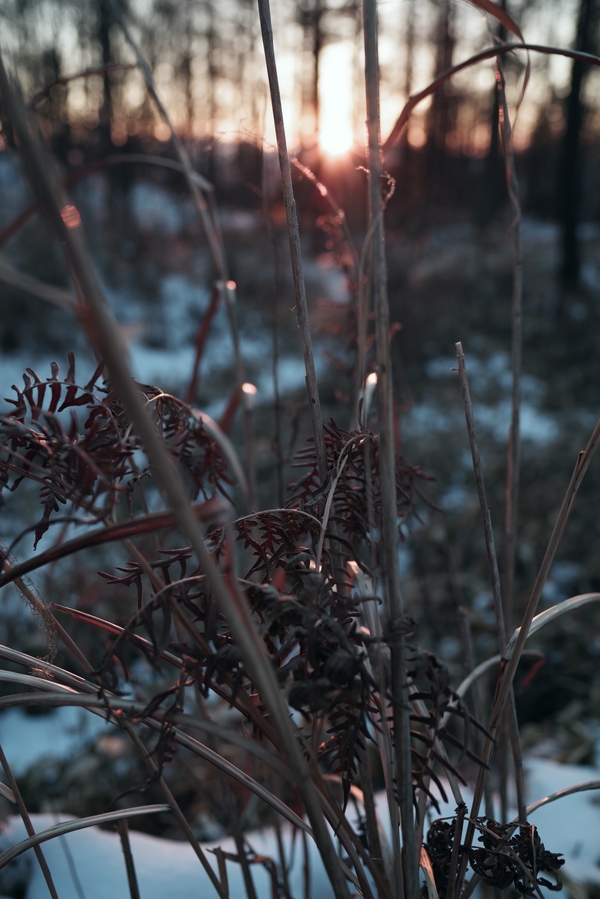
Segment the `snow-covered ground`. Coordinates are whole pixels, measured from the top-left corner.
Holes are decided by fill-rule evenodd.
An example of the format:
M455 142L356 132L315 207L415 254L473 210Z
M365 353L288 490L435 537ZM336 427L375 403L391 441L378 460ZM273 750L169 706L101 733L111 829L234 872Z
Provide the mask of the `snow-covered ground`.
M121 843L117 834L94 827L69 834L41 845L60 899L131 899ZM189 843L161 839L131 830L129 834L141 899L188 899L193 896L209 897L217 895ZM48 899L50 893L33 853L31 849L21 859L18 870L5 884L0 870L0 889L13 889L16 883L26 884L25 899ZM320 859L313 843L309 841L311 884L315 899L326 899L330 892ZM303 895L303 871L304 859L300 839L297 839L290 879L291 894L296 897ZM249 842L256 853L278 858L274 832L264 831L250 835ZM231 899L245 899L246 893L239 864L228 862L227 871ZM27 836L20 818L11 818L0 840L1 849ZM252 866L252 873L258 897L271 896L271 879L264 866L257 864ZM229 839L203 845L216 871L216 861L210 850L218 846L228 853L237 854L233 840ZM57 818L50 815L33 815L32 819L36 832L57 824ZM284 844L290 850L289 830Z
M121 844L117 834L95 828L89 828L43 843L43 850L61 899L126 899L130 896ZM547 850L565 855L564 872L570 880L583 884L600 885L600 795L594 792L583 792L560 800L534 812L531 817ZM211 896L213 889L195 854L187 843L161 839L132 831L130 837L141 899L187 899L192 895ZM580 766L570 766L543 759L530 759L527 765L529 803L534 802L558 790L600 776L599 770ZM18 883L24 889L25 899L47 899L49 893L40 869L31 850L0 871L0 890L13 892ZM292 850L290 829L283 829L286 854L292 860L289 879L292 896L302 896L304 889L304 858L299 838ZM311 886L314 899L327 899L331 892L318 852L309 840ZM276 860L278 856L275 834L266 830L248 835L248 842L256 853ZM10 817L0 835L0 851L26 837L21 818ZM239 865L227 862L230 899L245 899L246 894ZM252 871L258 897L271 895L271 878L262 865L255 864ZM58 816L32 815L34 829L41 831L58 823ZM213 862L210 850L220 845L225 852L236 854L233 842L228 840L203 844ZM381 793L376 799L381 820L387 822L385 797ZM452 815L452 804L442 805L441 815Z

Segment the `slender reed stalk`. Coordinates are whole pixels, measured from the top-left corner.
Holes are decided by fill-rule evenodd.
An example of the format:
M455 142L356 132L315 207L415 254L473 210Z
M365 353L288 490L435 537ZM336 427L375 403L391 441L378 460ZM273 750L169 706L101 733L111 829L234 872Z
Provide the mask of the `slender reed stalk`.
M33 837L35 833L28 811L17 784L7 758L1 745L0 746L0 761L21 816L24 825L29 837ZM42 850L39 845L34 845L34 852L50 894L53 899L58 899L58 894L50 871Z
M324 484L328 469L323 430L323 425L311 336L303 268L299 228L292 182L290 161L288 152L275 53L269 0L258 0L259 17L267 71L275 129L290 247L297 316L304 360L307 390L319 476Z
M274 399L274 431L272 445L276 463L276 487L277 503L282 508L284 504L283 457L281 432L282 416L282 409L279 380L279 306L280 268L279 251L268 202L267 193L267 156L264 151L264 141L261 155L262 159L262 182L261 195L263 215L271 249L273 272L271 306L271 335L272 357L272 372Z
M246 448L246 472L248 484L248 503L250 510L258 510L257 499L256 462L255 427L254 422L254 409L257 390L256 386L250 383L242 383L242 398L244 433L244 440Z
M364 750L360 752L359 763L359 771L367 829L369 852L375 863L383 870L383 855L376 813L374 798L372 774L368 751Z
M197 334L196 340L195 355L191 377L188 386L185 397L185 402L189 404L193 403L197 394L200 377L200 365L211 323L218 309L220 297L220 292L215 284L213 289L209 305Z
M484 531L484 535L492 585L498 642L500 653L504 652L507 643L503 601L490 512L487 502L483 471L475 431L475 423L462 345L459 341L456 345L460 382L464 408ZM508 747L512 746L519 808L524 815L526 807L524 786L523 765L514 698L511 690L511 700L505 716L506 733L501 735L499 748L500 760L502 821L506 820L507 805ZM519 407L517 403L517 425Z
M139 889L134 860L130 844L128 824L127 820L124 819L117 822L116 829L119 836L125 861L127 877L130 894L130 899L141 899Z
M286 858L281 828L279 820L277 819L274 825L275 832L277 843L279 859L279 864L281 875L282 886L284 895L284 899L292 899L289 881L289 873L290 865Z
M503 592L505 623L510 628L512 614L520 471L521 447L520 418L522 359L522 318L523 270L520 225L521 214L512 129L507 102L503 60L497 57L497 82L500 99L498 110L502 109L502 141L505 163L506 181L514 219L512 225L513 257L512 333L511 346L511 421L508 441L503 564Z
M508 653L503 653L498 683L488 726L488 734L483 755L484 762L489 767L493 751L494 740L498 729L500 718L513 683L515 675L551 565L563 534L579 489L600 440L600 419L590 437L586 449L580 452L564 498L524 615L517 639L508 658ZM485 778L487 772L485 768L480 768L475 788L471 813L473 819L477 816L481 802ZM474 824L469 824L465 841L467 845L471 844L475 830ZM466 869L466 860L459 875L461 881L464 876Z
M471 675L475 668L472 635L468 613L464 607L460 606L457 609L464 654L464 660L467 676ZM474 684L474 688L471 694L472 707L475 719L481 723L484 717L481 684L479 681ZM489 784L486 780L485 791L485 806L486 816L494 818L493 798ZM483 736L478 729L476 735L477 751L481 754L483 747Z
M380 434L380 461L382 524L386 579L386 593L390 626L394 639L392 646L392 689L397 791L400 809L403 840L404 884L406 899L416 899L418 892L418 865L413 807L410 731L406 667L406 648L402 631L403 601L400 587L395 466L394 423L392 404L392 375L389 342L389 313L383 215L381 196L381 152L379 106L379 75L377 9L376 0L363 0L363 17L367 116L370 225L373 229L372 248L372 285L376 327L377 355L377 388ZM396 884L397 896L401 895L402 884Z
M499 573L490 513L486 495L485 485L478 444L476 439L474 415L466 369L465 359L461 342L456 342L456 349L460 386L475 477L480 506L486 551L490 573L496 622L498 645L502 653L506 644L506 634Z

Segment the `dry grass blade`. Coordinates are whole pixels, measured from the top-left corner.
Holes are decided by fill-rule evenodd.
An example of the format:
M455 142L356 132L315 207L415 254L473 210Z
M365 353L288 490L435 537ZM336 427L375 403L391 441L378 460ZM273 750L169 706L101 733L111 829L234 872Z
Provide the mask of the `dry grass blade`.
M503 652L506 646L506 630L499 572L489 508L487 502L483 472L475 431L475 423L462 345L459 341L456 346L460 384L480 507L487 555L492 587L499 651ZM506 715L506 724L508 728L513 752L518 803L520 812L525 817L526 811L523 766L514 701L511 691L511 700ZM505 778L506 766L501 766L502 794L506 794ZM481 768L479 775L483 782L486 772L486 768ZM463 873L466 860L466 854L462 861L461 869ZM516 410L518 419L518 404Z
M518 510L521 449L520 416L522 363L523 317L522 301L523 291L523 267L521 241L521 209L512 128L506 93L503 57L497 57L496 81L499 98L498 112L505 166L506 185L512 208L513 274L511 359L512 388L511 393L511 419L507 451L506 495L505 512L503 575L503 595L506 627L511 625ZM523 98L529 74L528 64L519 103Z
M528 807L527 812L529 816L538 809L555 801L577 793L596 790L600 789L600 780L589 780L561 790L539 800Z
M197 213L204 227L219 280L217 286L223 295L227 311L234 351L237 385L240 390L244 380L244 366L240 348L239 337L233 307L235 284L229 280L225 253L220 230L213 203L209 206L201 190L188 154L186 149L176 133L167 110L158 95L150 68L138 44L132 34L118 0L107 0L111 9L135 55L146 82L148 90L169 130L173 147L180 163ZM252 448L245 442L245 449L247 461L252 457Z
M221 882L211 866L206 855L174 796L165 781L160 770L131 723L127 720L122 723L125 730L142 757L150 773L152 780L157 783L173 815L208 876L211 882L221 899L228 899L226 888Z
M29 837L33 837L35 833L29 814L3 749L0 744L0 762L10 785L12 796L12 801L16 803L24 825ZM58 894L51 875L47 862L39 845L35 845L34 850L35 854L52 899L58 899Z
M534 634L546 625L566 614L586 605L590 603L600 601L600 593L588 593L575 596L558 604L534 617L528 632L528 638ZM517 628L507 645L503 655L505 661L510 659L515 649L520 634L521 628Z
M563 534L578 491L600 441L600 420L592 433L585 450L580 453L542 563L527 606L511 658L507 660L505 669L502 673L502 683L494 704L491 720L492 726L497 722L515 674L541 595L557 549Z
M175 741L212 765L254 794L295 827L312 836L312 831L305 821L269 790L216 752L183 732L179 728L173 727L173 737ZM0 709L15 707L42 707L47 708L70 707L81 707L105 719L107 711L107 702L94 697L83 696L74 692L60 692L47 688L51 691L43 694L30 693L14 694L0 698ZM236 740L231 733L225 734L221 732L219 736L265 761L263 757L257 752L250 741ZM142 715L142 707L129 701L111 698L110 707ZM163 725L159 720L142 716L140 720L154 731L160 732ZM294 786L294 779L289 771L283 769L283 777ZM282 773L276 759L272 758L269 763L277 773ZM200 728L197 720L192 723L185 721L186 726ZM32 687L36 686L32 677L27 685ZM179 721L178 717L174 716L173 721ZM10 682L17 682L13 677Z
M458 697L462 697L466 696L468 692L476 681L496 665L499 665L503 658L499 653L485 660L473 669L454 691ZM537 650L525 650L522 656L538 659L543 658L543 653ZM450 719L450 713L446 712L441 720L440 728L442 728L447 724ZM458 704L455 702L451 702L448 708L454 708Z
M491 0L469 0L470 3L478 8L482 11L492 16L511 33L524 42L524 39L521 30L503 6L501 6Z
M171 811L170 806L163 804L155 804L146 806L129 808L60 823L15 844L0 854L0 868L4 867L15 858L29 849L37 846L42 843L60 836L90 827L103 825L123 819L163 813Z
M35 297L69 311L76 311L77 298L72 294L54 286L47 284L21 272L6 262L0 260L0 282L1 282Z
M579 455L557 518L544 558L534 585L510 659L502 659L498 683L488 727L488 737L484 748L483 759L488 766L493 752L493 743L505 704L511 690L514 678L546 580L556 552L564 531L578 491L600 440L600 420L593 431L586 448ZM475 788L471 816L474 820L478 814L483 793L485 769L480 769ZM475 832L474 825L469 824L465 842L470 846ZM460 873L463 877L465 872L464 866Z
M456 342L456 349L460 385L475 478L481 514L485 543L493 595L494 609L496 620L498 644L501 652L505 649L506 637L500 579L490 513L486 495L485 485L478 444L476 439L474 413L471 399L464 354L461 342Z
M262 37L268 76L272 108L275 126L277 145L289 239L297 315L303 354L309 405L320 479L323 484L327 475L327 462L323 432L323 425L314 359L303 270L299 228L291 174L275 54L269 0L258 0L258 4Z
M456 74L480 62L519 50L532 51L547 55L557 55L586 62L592 65L600 66L600 56L556 47L526 43L499 44L481 51L458 64L450 67L439 74L426 88L410 97L393 127L383 146L385 152L394 145L408 122L414 108L431 95Z
M427 892L429 899L439 899L438 891L436 886L434 873L430 858L425 847L421 845L420 854L420 865L425 877Z

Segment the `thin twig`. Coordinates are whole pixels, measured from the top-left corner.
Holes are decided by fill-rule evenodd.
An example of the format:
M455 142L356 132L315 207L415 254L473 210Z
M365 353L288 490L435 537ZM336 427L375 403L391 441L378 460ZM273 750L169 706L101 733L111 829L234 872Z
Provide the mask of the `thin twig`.
M291 174L275 54L269 0L258 0L260 23L272 105L288 230L297 315L305 367L306 381L319 476L323 484L327 475L327 459L325 447L322 416L312 344L303 270L299 228Z
M456 342L456 349L460 385L474 472L480 507L484 536L492 589L497 631L498 644L501 653L506 645L506 637L500 580L489 507L487 501L485 485L478 444L476 439L474 415L466 369L465 359L461 342Z
M218 308L220 297L220 292L215 284L213 288L210 302L199 329L196 337L195 348L195 356L192 371L192 375L189 382L185 397L185 401L188 405L194 403L198 389L200 377L200 365L211 323Z
M527 43L509 43L507 44L498 44L493 47L484 49L466 60L443 71L423 90L411 96L405 105L383 146L384 151L389 150L396 142L409 120L414 108L437 90L447 81L457 73L482 61L519 50L537 52L547 55L557 55L579 60L600 67L600 56L567 49Z
M358 764L363 803L365 813L369 852L375 863L384 871L384 862L374 797L372 773L368 749L359 750Z
M464 606L458 606L457 613L459 619L461 635L463 642L465 668L468 676L474 671L475 666L471 627L468 614ZM478 681L474 686L471 696L471 701L475 719L481 724L483 720L483 702L481 685ZM494 818L493 800L489 783L486 779L485 798L485 809L487 817ZM476 728L476 742L477 750L480 755L483 749L483 734ZM440 729L444 726L442 721Z
M459 805L456 811L457 812L454 831L447 887L446 899L455 899L456 883L455 878L461 845L460 846L464 819L467 811L467 807L464 803Z

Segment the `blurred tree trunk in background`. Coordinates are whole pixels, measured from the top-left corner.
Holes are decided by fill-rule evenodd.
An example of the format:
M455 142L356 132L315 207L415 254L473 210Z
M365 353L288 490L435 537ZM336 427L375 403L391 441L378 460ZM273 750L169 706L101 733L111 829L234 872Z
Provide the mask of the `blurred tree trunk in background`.
M111 87L110 74L106 71L103 76L103 98L102 105L99 111L99 121L100 155L107 155L112 149L111 126L113 109ZM113 22L110 8L107 0L98 0L97 13L97 37L101 51L101 65L106 67L113 61L111 50L111 38L110 33Z
M415 0L407 0L406 4L407 6L405 40L406 54L404 72L404 85L405 103L412 93L413 83L414 57L415 27Z
M507 195L504 162L500 140L499 121L499 114L500 96L499 87L497 79L494 84L490 123L490 142L484 162L482 173L482 184L478 195L477 214L479 227L484 227L490 224L495 218L501 203L505 201ZM501 24L497 31L497 37L499 41L506 41L507 37L506 31ZM502 0L501 6L505 11L507 7L506 0Z
M326 6L322 0L305 0L298 9L298 22L303 27L305 47L311 53L311 69L309 81L303 92L303 107L308 108L313 119L314 127L312 138L314 144L318 144L319 134L319 118L320 114L319 89L320 58L325 41L323 26L323 18L326 12Z
M452 130L452 89L451 82L447 82L443 87L434 93L428 115L427 129L428 141L433 148L444 153L446 146L446 138ZM438 0L438 13L434 28L435 66L435 72L438 73L452 66L455 42L454 31L454 7L450 0Z
M456 96L451 80L434 93L426 118L427 145L426 150L426 169L429 173L431 188L427 205L439 206L440 201L447 195L449 162L448 153L448 139L453 132L456 110ZM452 66L455 43L454 30L455 9L451 0L437 0L437 16L435 21L432 41L435 54L435 72L438 73Z
M562 229L562 259L561 274L564 284L574 287L578 285L580 277L581 259L577 231L580 216L581 196L581 159L580 136L583 124L584 110L582 99L583 82L588 66L580 61L574 60L572 66L571 83L570 92L566 100L566 125L559 176L558 193L559 212ZM598 11L598 0L580 0L575 49L584 52L594 52L595 39L594 35Z

